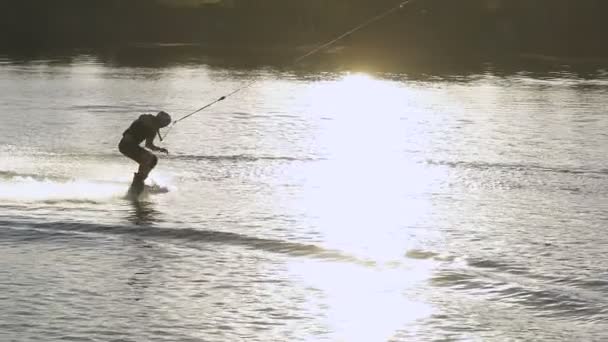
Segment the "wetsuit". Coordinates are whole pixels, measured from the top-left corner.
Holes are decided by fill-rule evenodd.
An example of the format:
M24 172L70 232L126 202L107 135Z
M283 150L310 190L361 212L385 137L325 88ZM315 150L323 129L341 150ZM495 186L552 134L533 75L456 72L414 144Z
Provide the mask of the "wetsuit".
M119 151L124 155L135 161L140 165L139 172L135 174L134 181L140 182L143 187L143 180L147 179L148 174L154 167L157 164L158 158L153 154L139 145L145 140L153 140L157 133L157 129L153 124L153 122L158 119L153 115L147 114L143 114L131 124L129 128L123 132L123 137L119 144Z

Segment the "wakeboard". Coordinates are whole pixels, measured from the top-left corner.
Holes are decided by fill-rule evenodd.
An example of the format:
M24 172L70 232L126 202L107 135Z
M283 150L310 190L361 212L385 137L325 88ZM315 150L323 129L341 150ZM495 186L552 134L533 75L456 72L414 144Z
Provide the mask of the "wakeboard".
M167 187L156 184L149 185L145 184L144 189L142 193L154 195L155 194L164 194L169 192L169 190Z
M143 180L136 174L135 174L132 182L128 190L126 197L129 199L137 199L143 195L152 195L168 193L169 189L166 187L156 184L149 185L145 184Z

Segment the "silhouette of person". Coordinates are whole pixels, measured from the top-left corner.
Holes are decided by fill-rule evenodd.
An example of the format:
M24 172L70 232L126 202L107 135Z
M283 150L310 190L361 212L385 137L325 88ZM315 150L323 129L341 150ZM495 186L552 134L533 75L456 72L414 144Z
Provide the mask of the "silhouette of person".
M138 172L134 174L133 181L128 193L138 195L143 191L145 180L148 176L151 170L156 166L158 159L154 154L139 145L145 140L145 147L150 150L162 152L168 154L168 150L154 145L153 142L157 134L159 134L159 129L168 126L171 122L171 118L169 114L163 111L159 111L156 115L146 114L141 115L123 132L123 136L118 146L121 153L139 164Z

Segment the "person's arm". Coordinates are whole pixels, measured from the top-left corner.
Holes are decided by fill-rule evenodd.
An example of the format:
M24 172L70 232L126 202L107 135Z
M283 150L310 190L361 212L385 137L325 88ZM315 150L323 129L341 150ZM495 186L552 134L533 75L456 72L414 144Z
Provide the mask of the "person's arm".
M144 125L148 127L149 131L147 132L155 132L146 138L145 147L152 151L158 151L163 152L168 154L168 151L166 149L155 146L153 142L158 132L158 127L157 129L156 123L151 115L142 115L139 120L143 120Z
M155 146L153 142L156 135L155 136L149 137L146 140L145 147L153 151L157 151L162 152L168 154L168 150L164 148L162 148Z

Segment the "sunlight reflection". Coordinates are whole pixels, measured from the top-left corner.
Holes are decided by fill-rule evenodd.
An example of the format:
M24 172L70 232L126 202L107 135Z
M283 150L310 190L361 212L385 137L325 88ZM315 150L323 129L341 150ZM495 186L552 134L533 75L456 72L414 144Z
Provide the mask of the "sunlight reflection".
M413 321L429 315L431 308L413 298L414 289L428 278L437 265L437 261L407 258L407 251L416 248L424 250L429 241L438 239L437 230L419 229L429 224L433 212L432 197L447 175L438 168L431 168L412 157L411 142L415 142L415 148L428 148L432 140L425 132L413 131L410 123L424 118L417 114L423 112L415 106L431 100L421 98L424 94L402 82L378 79L366 74L349 74L337 80L318 82L303 92L301 101L309 103L307 115L318 118L319 125L312 138L315 150L319 150L324 159L315 163L293 167L290 176L302 185L300 196L293 206L300 209L311 227L316 227L323 237L323 244L379 263L377 268L365 268L351 265L296 262L290 264L291 271L311 288L320 290L327 323L337 336L337 340L354 341L375 341L388 340Z
M304 186L300 202L294 205L303 209L312 226L317 226L324 236L324 240L334 248L338 248L372 257L379 261L390 261L402 258L406 249L418 247L419 241L408 239L408 228L417 226L424 222L431 211L430 193L445 179L445 174L436 169L432 171L425 165L410 158L408 151L408 138L418 141L428 141L424 134L409 131L408 119L417 112L411 105L412 98L421 95L408 88L406 83L377 79L365 74L349 74L338 80L318 82L301 95L311 104L307 114L321 118L330 117L334 120L323 120L313 139L316 146L326 158L310 166L294 168L292 177L303 178ZM407 136L417 134L414 138Z
M304 277L303 283L314 293L318 293L317 298L310 298L311 311L322 310L325 321L335 341L388 341L400 331L411 329L415 321L432 315L432 307L416 299L411 289L429 276L430 268L423 263L413 267L394 269L382 269L364 268L356 265L309 262L290 262L290 270L299 278Z

